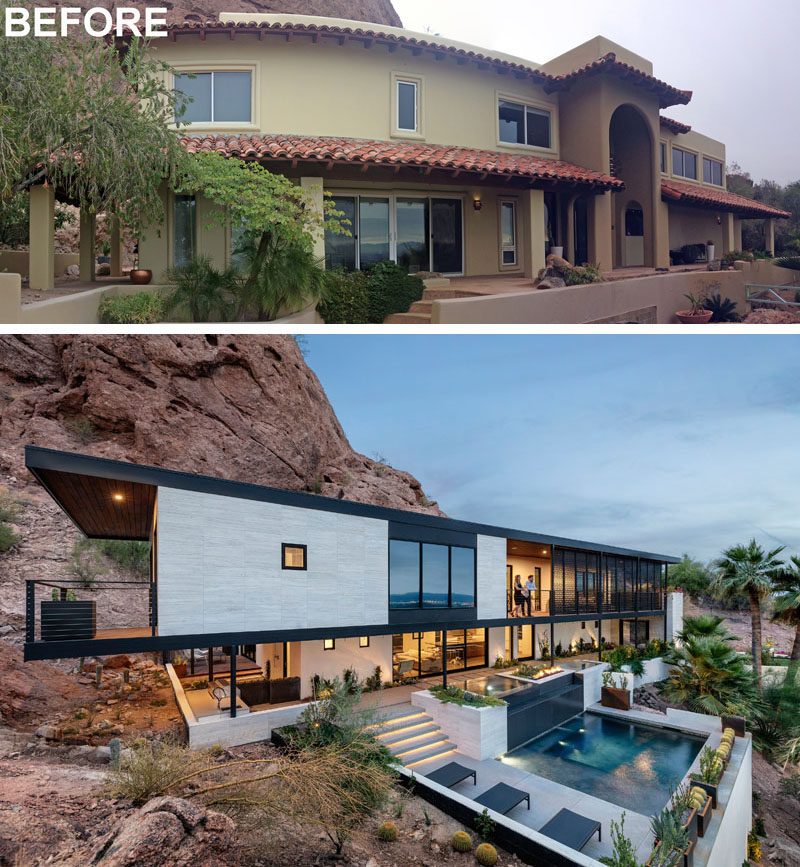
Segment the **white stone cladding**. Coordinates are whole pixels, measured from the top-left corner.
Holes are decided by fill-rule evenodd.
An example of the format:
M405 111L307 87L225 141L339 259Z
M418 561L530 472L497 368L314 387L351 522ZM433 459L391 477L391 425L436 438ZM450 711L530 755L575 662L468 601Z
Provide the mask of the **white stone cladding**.
M507 542L504 537L477 535L477 619L506 618L506 576Z
M160 487L158 497L158 623L160 635L355 626L362 624L379 624L388 622L388 523L382 520L217 495ZM281 569L281 565L281 543L307 544L307 571Z
M679 592L671 592L667 594L666 601L667 633L667 641L674 641L677 633L683 629L683 593Z

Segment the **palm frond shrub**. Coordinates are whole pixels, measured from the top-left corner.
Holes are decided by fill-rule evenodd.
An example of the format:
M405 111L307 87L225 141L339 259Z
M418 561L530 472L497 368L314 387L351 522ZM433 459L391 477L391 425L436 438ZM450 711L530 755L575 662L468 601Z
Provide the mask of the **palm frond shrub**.
M800 255L794 256L786 256L776 259L774 263L780 267L796 271L800 271Z
M186 264L168 269L166 274L167 281L174 286L166 300L167 310L171 312L178 310L188 312L192 322L227 321L233 312L235 294L237 287L237 272L231 268L220 270L215 268L208 257L197 257Z
M742 317L737 311L737 306L735 302L729 298L723 298L719 293L715 293L708 296L705 301L703 306L708 310L712 311L711 323L727 323L740 322Z

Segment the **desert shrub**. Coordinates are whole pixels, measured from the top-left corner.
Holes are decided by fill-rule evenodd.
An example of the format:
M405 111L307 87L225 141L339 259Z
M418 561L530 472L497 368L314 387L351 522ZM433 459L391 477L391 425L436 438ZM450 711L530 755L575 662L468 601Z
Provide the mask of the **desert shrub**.
M173 287L165 302L166 311L171 313L176 310L187 312L193 322L226 321L231 317L234 307L234 298L237 288L237 272L233 269L225 269L221 271L215 268L208 257L197 257L186 264L168 269L165 277Z
M384 842L395 842L398 837L398 830L396 824L389 822L384 822L379 826L377 835L380 840Z
M639 862L636 856L636 850L631 840L624 833L625 811L623 811L619 823L611 819L612 856L605 856L600 858L601 863L610 867L639 867Z
M100 561L95 547L92 541L82 535L74 544L72 549L68 568L71 575L85 587L92 587L100 571Z
M167 307L166 300L160 293L150 292L140 292L132 295L113 297L107 296L103 298L98 307L98 319L101 324L150 324L163 322L167 314Z
M122 540L94 540L93 544L98 551L123 567L143 577L149 576L150 566L150 542Z
M562 277L567 285L581 285L602 282L603 280L601 271L597 265L587 263L582 266L563 271Z
M491 838L495 831L496 824L489 814L488 809L484 808L480 815L476 816L474 820L474 824L483 841L487 841Z
M6 553L9 550L18 542L20 538L9 525L0 522L0 554Z
M0 493L0 554L5 553L19 541L20 537L10 525L20 521L23 513L22 506L7 493Z
M704 304L705 310L711 310L713 314L710 321L713 323L724 323L741 322L741 317L737 311L737 304L729 298L722 298L719 293L714 293L705 298Z
M506 702L493 696L486 696L468 692L454 685L445 686L441 685L429 687L430 692L443 703L452 703L460 705L467 705L475 707L490 707L505 706Z
M96 428L90 419L82 415L77 415L65 420L65 425L72 433L81 444L85 445L92 441L95 435Z
M382 323L389 314L400 312L406 312L412 303L421 299L424 289L423 283L420 278L406 274L402 267L391 261L379 262L372 267L369 273L368 289L369 293L369 321L373 323Z
M800 802L800 773L795 772L790 776L781 778L779 782L779 792L783 795L793 798Z
M366 273L361 271L347 272L340 269L325 272L325 287L322 299L317 306L317 310L327 324L360 324L369 322L369 300L368 277Z

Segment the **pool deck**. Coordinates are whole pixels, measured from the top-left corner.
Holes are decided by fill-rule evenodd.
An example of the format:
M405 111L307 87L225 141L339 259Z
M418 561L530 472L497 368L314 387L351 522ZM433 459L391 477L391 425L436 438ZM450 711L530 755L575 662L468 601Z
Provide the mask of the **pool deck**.
M452 787L453 791L468 798L483 792L499 782L504 782L531 794L531 811L524 803L510 811L508 818L537 831L564 807L600 822L602 827L602 841L592 838L582 850L583 854L595 860L612 854L611 820L619 821L625 811L625 833L635 847L638 860L643 864L650 855L652 847L651 817L625 809L615 804L520 769L498 759L476 760L457 752L413 767L418 775L425 775L451 761L456 761L477 772L477 786L469 779ZM718 717L700 720L693 714L682 717L679 711L672 717L640 711L614 711L596 704L586 710L625 721L675 729L692 734L707 735L709 746L718 746L721 736ZM699 769L699 755L686 773ZM705 862L696 858L695 865Z

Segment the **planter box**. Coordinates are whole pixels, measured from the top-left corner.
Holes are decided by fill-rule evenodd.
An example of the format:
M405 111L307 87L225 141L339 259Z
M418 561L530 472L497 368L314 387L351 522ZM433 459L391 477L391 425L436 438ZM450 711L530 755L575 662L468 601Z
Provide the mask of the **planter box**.
M495 758L508 751L508 706L482 707L478 708L441 701L426 690L413 693L411 697L411 704L430 715L450 741L454 743L458 749L468 757L481 760Z
M688 833L690 843L696 843L698 836L698 829L697 812L693 807L683 824L686 828Z
M41 641L58 641L92 639L96 637L96 622L95 601L42 601L40 605Z
M682 854L682 858L675 862L678 865L682 865L682 867L693 867L694 851L695 843L691 840L686 849ZM646 863L646 867L651 867L651 861L649 858Z
M629 690L612 687L603 686L601 690L601 706L622 710L630 710L631 704L631 694Z
M173 663L173 669L177 677L182 678L186 677L187 673L187 663Z
M732 728L736 736L740 737L744 737L746 732L746 721L744 717L740 716L722 716L721 719L722 731L726 728Z
M717 809L717 804L718 784L710 784L705 782L693 775L691 776L692 784L705 790L711 798L712 808Z
M713 803L712 799L710 796L702 809L696 813L697 827L697 834L699 837L703 837L706 829L712 817Z

